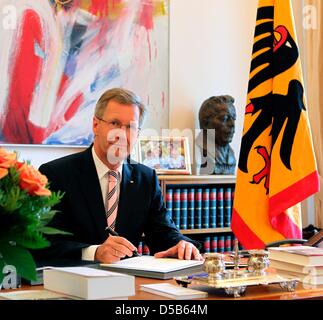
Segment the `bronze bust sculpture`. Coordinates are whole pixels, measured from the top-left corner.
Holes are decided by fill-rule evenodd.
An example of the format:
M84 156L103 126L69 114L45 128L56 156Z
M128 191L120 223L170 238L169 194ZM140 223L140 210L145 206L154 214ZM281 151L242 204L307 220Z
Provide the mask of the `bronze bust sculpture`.
M200 127L202 130L196 138L196 145L199 150L199 154L200 158L197 158L196 165L197 174L223 174L231 175L235 174L236 161L233 149L229 144L232 140L235 130L236 111L234 105L234 98L228 95L224 95L222 96L213 96L204 101L199 112L199 119Z

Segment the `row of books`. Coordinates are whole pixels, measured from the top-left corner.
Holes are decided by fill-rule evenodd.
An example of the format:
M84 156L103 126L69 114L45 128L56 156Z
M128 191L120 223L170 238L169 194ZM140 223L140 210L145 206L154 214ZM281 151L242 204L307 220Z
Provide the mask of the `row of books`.
M221 235L219 236L208 236L204 237L204 245L203 245L205 254L206 253L210 253L210 252L214 253L218 252L219 253L230 252L234 250L234 242L237 238L233 235Z
M171 217L178 229L195 229L216 228L231 227L231 219L234 196L234 187L203 187L198 186L198 187L187 188L169 187L166 190L166 206L168 215Z
M323 284L323 248L312 247L303 245L305 246L298 246L280 247L268 248L270 261L270 266L276 269L278 273L284 274L288 274L300 279L303 284L316 285Z
M138 245L137 250L140 255L150 255L150 251L148 246L146 245L144 241L140 241Z
M207 236L203 238L202 237L203 245L204 253L217 252L221 253L233 251L234 247L234 242L236 238L234 235L221 235L219 236ZM144 241L140 241L137 249L139 254L144 255L150 255L150 251L148 246L146 245Z

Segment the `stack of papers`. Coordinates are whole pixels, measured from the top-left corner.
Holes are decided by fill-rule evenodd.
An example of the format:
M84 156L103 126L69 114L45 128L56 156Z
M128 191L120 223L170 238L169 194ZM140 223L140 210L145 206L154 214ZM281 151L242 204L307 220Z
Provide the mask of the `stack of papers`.
M152 256L141 256L139 257L129 258L114 263L108 264L101 264L102 268L128 274L147 277L159 279L170 279L177 276L181 276L188 275L201 272L203 269L203 261L193 260L183 260L171 258L156 258Z
M158 295L164 296L172 299L183 300L192 299L205 298L208 296L207 292L186 288L167 283L156 283L158 284L153 284L141 285L140 290L144 291Z
M65 268L53 268L44 270L44 287L45 289L77 297L83 299L105 299L126 297L135 295L135 280L133 276L85 267L67 267Z

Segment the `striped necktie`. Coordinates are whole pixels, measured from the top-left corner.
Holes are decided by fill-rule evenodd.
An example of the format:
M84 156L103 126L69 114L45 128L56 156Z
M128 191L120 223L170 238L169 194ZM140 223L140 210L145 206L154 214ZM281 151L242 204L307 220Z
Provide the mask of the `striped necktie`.
M120 173L117 171L110 170L108 173L108 190L106 196L105 202L105 206L107 221L107 225L114 230L115 229L116 219L118 207L119 195L120 177Z

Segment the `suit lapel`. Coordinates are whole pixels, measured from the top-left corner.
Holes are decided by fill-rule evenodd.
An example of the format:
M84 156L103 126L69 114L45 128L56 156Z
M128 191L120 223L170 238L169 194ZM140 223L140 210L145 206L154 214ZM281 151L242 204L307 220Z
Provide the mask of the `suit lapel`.
M132 197L133 188L133 184L136 182L133 179L133 166L127 163L123 163L122 174L122 179L120 189L120 196L119 200L117 217L116 222L116 231L123 235L123 230L127 230L130 226L127 226L128 221L127 216L127 208L131 207L131 205L129 201ZM127 200L125 197L126 194Z
M84 151L83 163L80 163L79 169L79 173L78 177L82 192L82 195L88 207L95 225L102 241L106 240L105 239L105 235L106 219L105 211L100 184L92 155L91 147Z

